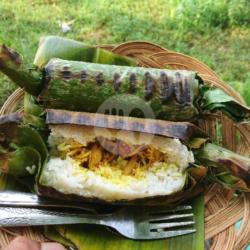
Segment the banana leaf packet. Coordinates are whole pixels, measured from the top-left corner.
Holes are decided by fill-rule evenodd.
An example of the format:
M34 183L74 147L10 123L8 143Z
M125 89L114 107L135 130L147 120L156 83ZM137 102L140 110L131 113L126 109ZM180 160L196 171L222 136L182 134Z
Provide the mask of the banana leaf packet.
M50 126L56 125L61 127L66 125L72 127L81 126L118 130L116 131L125 130L158 136L169 138L179 139L183 145L193 152L195 161L189 164L185 171L185 184L182 190L171 195L151 197L136 199L110 202L100 199L79 197L73 193L69 195L61 192L42 183L40 178L44 168L48 162L51 156L51 148L48 148L48 144L34 128L22 124L22 115L15 113L1 117L0 121L1 143L1 171L9 174L22 181L28 178L32 180L29 184L30 189L37 192L41 195L48 196L60 199L81 200L84 202L89 202L113 205L141 205L145 206L164 205L174 205L184 201L188 200L202 192L209 183L213 182L217 182L228 188L239 191L248 192L250 183L250 159L237 154L210 142L206 134L193 124L186 122L170 122L150 119L130 118L99 114L94 114L83 112L74 112L62 110L48 110L46 123Z
M28 93L34 96L36 101L44 108L61 109L89 112L100 112L100 106L108 100L120 107L127 109L136 107L142 109L130 112L129 116L160 119L161 120L184 121L193 121L209 112L219 110L236 122L249 121L250 109L235 100L220 89L205 86L202 80L195 72L182 70L172 70L137 67L136 60L116 55L99 48L90 48L76 41L53 37L46 37L41 42L35 57L34 65L30 65L24 62L21 55L4 45L1 46L0 59L0 70ZM154 112L149 114L142 113L149 108ZM119 60L110 60L118 56Z

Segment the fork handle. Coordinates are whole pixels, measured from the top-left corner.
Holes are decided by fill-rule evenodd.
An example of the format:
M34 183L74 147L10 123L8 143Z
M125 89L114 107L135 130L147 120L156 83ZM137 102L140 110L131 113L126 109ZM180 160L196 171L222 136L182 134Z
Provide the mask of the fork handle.
M10 191L0 190L0 204L4 206L17 207L22 207L47 208L59 208L57 207L64 208L68 208L81 210L89 212L96 213L96 211L94 207L90 205L85 203L67 202L59 200L56 200L44 197L41 197L35 194L22 192Z
M0 227L9 227L28 226L51 225L74 224L94 224L105 225L105 215L80 214L76 213L71 213L61 212L43 209L24 208L10 207L0 207Z

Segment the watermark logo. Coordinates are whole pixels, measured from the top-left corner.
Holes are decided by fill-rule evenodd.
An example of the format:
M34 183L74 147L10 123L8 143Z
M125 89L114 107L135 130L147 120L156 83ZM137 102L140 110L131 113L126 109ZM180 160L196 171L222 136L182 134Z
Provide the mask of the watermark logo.
M137 116L147 119L147 118L154 119L155 117L154 112L149 104L139 97L132 95L126 94L122 94L113 96L104 101L100 106L97 111L98 114L112 115L112 117L107 117L106 123L115 125L116 129L110 129L103 126L102 130L98 126L94 127L94 132L98 141L104 149L112 153L119 152L119 150L114 150L115 145L113 143L113 147L111 150L110 144L111 143L107 144L107 140L103 140L103 138L107 138L114 141L118 138L122 140L127 143L126 147L134 145L150 144L153 139L154 135L153 133L143 133L139 131L144 129L148 125L146 120L139 121L133 120L132 117ZM117 143L117 147L121 146L122 144ZM96 118L96 123L98 124L97 116Z

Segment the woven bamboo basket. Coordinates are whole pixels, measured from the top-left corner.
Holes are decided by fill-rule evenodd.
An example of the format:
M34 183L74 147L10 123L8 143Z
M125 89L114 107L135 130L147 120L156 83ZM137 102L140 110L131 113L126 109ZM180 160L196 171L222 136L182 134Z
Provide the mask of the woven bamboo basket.
M208 187L205 194L205 229L206 249L232 250L245 249L250 240L250 194L242 194L236 198L233 197L231 192L216 184ZM240 102L244 104L243 98L228 85L219 79L218 75L207 66L198 60L183 54L174 52L155 44L141 41L134 41L121 44L117 46L109 45L104 45L98 46L115 53L136 58L141 66L145 67L149 67L192 70L197 72L206 84L220 88ZM199 120L199 125L203 130L207 132L214 141L221 144L225 147L240 154L250 156L250 124L235 124L220 113L216 113L208 116L203 120ZM10 242L13 237L20 235L24 235L30 238L40 241L46 241L40 229L28 228L22 228L0 229L0 247L4 247ZM22 103L24 94L22 89L17 89L5 102L0 111L0 116L14 111ZM240 228L236 231L235 223L242 219ZM217 135L218 127L221 131L222 138Z

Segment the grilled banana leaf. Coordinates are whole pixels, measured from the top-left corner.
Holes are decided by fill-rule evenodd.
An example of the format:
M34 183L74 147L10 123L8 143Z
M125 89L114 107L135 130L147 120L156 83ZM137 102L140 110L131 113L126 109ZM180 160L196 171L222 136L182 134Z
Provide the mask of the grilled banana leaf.
M37 67L41 69L46 65L51 58L58 58L77 61L96 62L94 63L112 64L121 65L136 66L136 61L131 58L114 54L106 50L91 46L88 46L80 42L56 36L46 36L41 39L35 57L33 64ZM37 101L35 97L26 92L24 100L24 123L37 128L42 136L46 138L46 133L45 129L44 118L45 111L43 107L37 103Z
M204 164L209 167L209 172L210 170L209 176L212 181L216 181L228 188L238 190L249 192L250 190L250 158L242 156L231 151L214 144L210 143L206 143L199 149L194 151L196 159L202 164Z
M48 108L66 109L77 111L98 112L102 113L108 111L114 113L116 108L122 110L122 115L149 118L178 121L190 121L209 111L220 110L231 117L236 121L248 120L250 113L250 109L242 105L221 91L205 87L202 81L194 72L177 70L175 71L159 69L110 65L63 60L61 59L51 59L47 65L42 69L29 69L18 54L2 45L0 55L0 70L7 75L15 82L29 93L33 95L37 96L39 102L43 107Z

